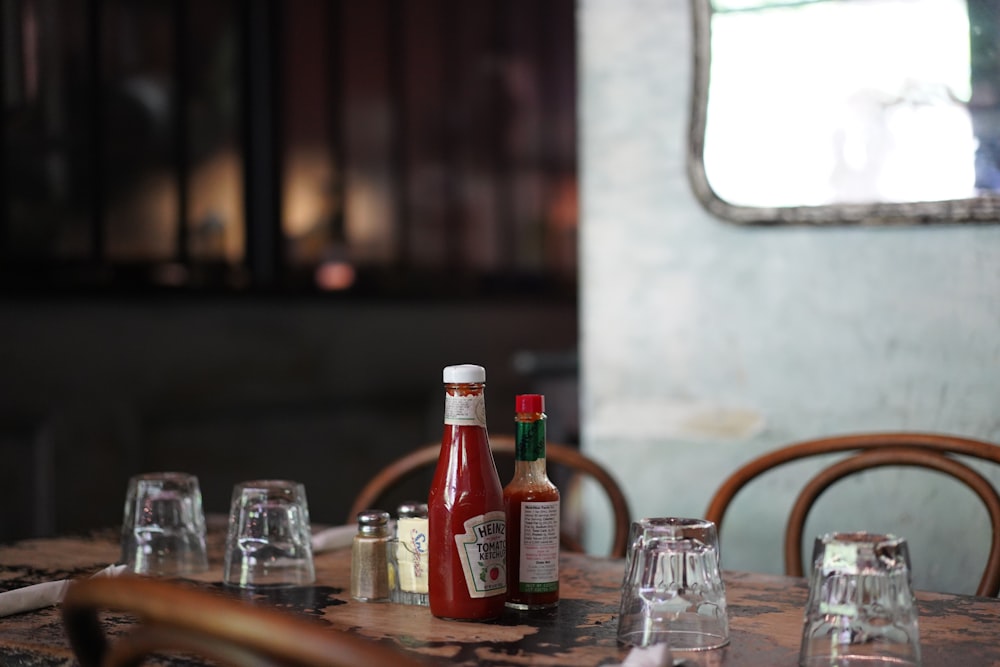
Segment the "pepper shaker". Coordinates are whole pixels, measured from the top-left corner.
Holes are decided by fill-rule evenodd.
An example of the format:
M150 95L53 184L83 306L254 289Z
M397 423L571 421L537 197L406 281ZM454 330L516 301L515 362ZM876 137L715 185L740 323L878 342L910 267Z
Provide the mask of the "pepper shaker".
M388 549L390 540L388 511L369 509L361 512L357 515L358 531L354 538L352 546L351 577L351 594L353 598L363 601L381 601L388 600L390 596L390 589L388 573Z

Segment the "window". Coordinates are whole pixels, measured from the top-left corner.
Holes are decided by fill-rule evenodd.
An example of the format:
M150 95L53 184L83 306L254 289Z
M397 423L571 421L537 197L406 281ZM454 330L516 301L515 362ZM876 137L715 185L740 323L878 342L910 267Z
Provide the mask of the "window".
M94 0L78 3L9 0L2 5L4 119L0 189L0 279L5 290L128 290L337 292L361 295L575 293L577 201L576 193L575 42L572 0L517 1L403 0L249 3L236 0Z
M994 3L983 0L694 0L695 64L689 171L696 194L709 210L726 219L744 223L901 223L996 221L1000 195L997 154L996 46L1000 16Z

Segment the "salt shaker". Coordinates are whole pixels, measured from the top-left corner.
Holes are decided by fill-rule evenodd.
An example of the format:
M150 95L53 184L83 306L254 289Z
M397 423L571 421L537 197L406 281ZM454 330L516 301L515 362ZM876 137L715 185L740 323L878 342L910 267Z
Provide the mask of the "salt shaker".
M351 594L353 598L363 601L384 601L390 599L390 589L388 569L388 555L387 550L390 542L389 513L381 510L368 509L357 514L358 532L354 538L352 546L351 585Z
M426 503L409 502L400 505L397 511L397 538L395 544L395 557L397 569L398 585L393 587L392 592L393 601L405 604L428 606L428 520Z

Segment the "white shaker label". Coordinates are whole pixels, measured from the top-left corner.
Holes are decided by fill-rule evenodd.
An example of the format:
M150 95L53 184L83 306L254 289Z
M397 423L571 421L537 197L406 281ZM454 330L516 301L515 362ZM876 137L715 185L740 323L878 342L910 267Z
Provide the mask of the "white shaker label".
M406 517L397 519L397 532L398 540L396 552L398 567L399 584L401 590L414 593L428 593L428 550L427 529L428 519Z
M465 520L465 533L454 535L459 558L462 565L470 597L477 599L506 594L506 520L504 511L494 511Z

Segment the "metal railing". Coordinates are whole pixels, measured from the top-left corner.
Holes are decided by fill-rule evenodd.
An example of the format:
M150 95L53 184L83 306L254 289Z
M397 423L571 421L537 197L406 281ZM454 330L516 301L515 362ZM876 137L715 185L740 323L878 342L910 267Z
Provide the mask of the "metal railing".
M65 4L54 0L8 0L3 6L0 64L4 114L0 164L0 289L49 292L82 288L104 292L135 289L316 291L319 267L341 263L353 273L345 291L377 296L403 292L491 291L528 292L551 287L568 294L575 283L575 38L572 0L313 1L309 0L96 0Z

